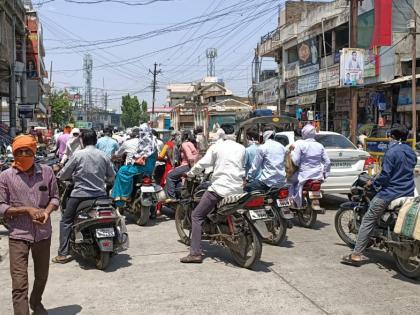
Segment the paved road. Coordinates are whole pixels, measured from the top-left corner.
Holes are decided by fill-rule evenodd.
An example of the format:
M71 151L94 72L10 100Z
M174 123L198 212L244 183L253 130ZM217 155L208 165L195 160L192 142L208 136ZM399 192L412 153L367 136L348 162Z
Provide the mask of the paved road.
M329 210L326 215L321 216L316 228L312 230L295 227L288 233L289 237L282 247L264 245L262 260L255 271L245 270L233 265L228 253L219 247L205 246L207 257L202 265L182 265L177 260L187 253L187 248L178 242L173 220L162 219L153 226L143 228L129 224L131 246L128 251L113 258L111 265L106 272L95 270L91 265L74 261L66 265L51 265L49 282L44 296L44 304L52 314L225 314L418 314L420 303L420 284L400 276L394 269L393 261L387 254L373 250L368 253L373 263L357 268L341 265L338 259L348 251L336 234L333 226L335 210ZM6 260L0 263L0 315L12 314L10 291L11 285L8 266L6 238L0 239L0 253L6 254ZM59 214L54 214L54 229L52 254L56 254ZM337 200L328 203L328 209L336 208Z

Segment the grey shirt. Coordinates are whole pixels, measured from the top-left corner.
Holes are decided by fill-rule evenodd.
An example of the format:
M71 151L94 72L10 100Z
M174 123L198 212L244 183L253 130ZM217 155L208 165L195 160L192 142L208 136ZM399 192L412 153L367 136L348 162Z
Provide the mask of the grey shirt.
M72 180L74 184L74 188L71 194L71 197L80 197L84 198L106 196L106 188L105 179L113 180L115 173L112 164L110 160L105 153L99 150L94 146L88 146L85 148L75 152L62 170L58 173L57 177L61 180Z

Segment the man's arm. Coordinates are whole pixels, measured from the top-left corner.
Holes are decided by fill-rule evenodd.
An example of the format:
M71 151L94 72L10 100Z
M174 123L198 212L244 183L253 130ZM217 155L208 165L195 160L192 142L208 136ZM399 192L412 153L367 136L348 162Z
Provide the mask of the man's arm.
M256 155L251 165L251 167L249 171L248 170L247 179L248 181L252 181L256 179L257 174L263 162L264 158L264 153L261 147L260 146L257 150Z
M207 167L213 166L215 162L215 151L214 145L210 147L206 153L203 158L202 158L196 163L195 164L187 174L188 176L192 176L197 175L204 171Z
M111 182L113 181L115 176L115 172L111 161L107 158L106 173L106 179Z
M329 176L331 167L331 163L328 155L324 147L322 150L322 161L324 168L324 175L325 179Z
M72 175L78 163L78 159L77 159L76 155L73 155L68 162L61 171L57 174L57 178L61 180L67 180L72 178Z
M10 204L10 197L7 183L7 179L4 175L0 177L0 217L4 217L9 218L17 216L26 215L30 215L33 220L37 220L43 216L42 212L35 208L22 206L20 207L12 207Z
M115 154L117 156L121 156L125 153L126 147L126 143L124 142L119 148Z
M383 161L382 168L382 169L378 177L374 180L374 184L375 188L379 188L379 186L386 186L388 183L394 167L395 167L393 161L392 156L389 154L385 154Z

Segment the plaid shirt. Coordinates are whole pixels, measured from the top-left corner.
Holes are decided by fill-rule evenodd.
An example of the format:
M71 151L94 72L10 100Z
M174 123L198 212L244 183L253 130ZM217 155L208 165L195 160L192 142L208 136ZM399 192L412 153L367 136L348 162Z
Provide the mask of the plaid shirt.
M5 212L11 207L18 207L25 206L44 209L50 204L59 206L59 196L57 184L53 171L49 166L35 164L35 174L29 175L12 167L0 173L0 216L4 216ZM52 230L50 218L45 225L33 223L30 215L22 215L6 219L10 229L9 238L16 239L32 242L37 242L51 237Z

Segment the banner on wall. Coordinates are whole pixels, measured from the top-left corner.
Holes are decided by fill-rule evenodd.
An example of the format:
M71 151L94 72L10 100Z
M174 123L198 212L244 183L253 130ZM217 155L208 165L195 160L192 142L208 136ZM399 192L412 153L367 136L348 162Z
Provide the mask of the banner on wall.
M308 40L298 44L299 69L301 76L316 72L319 70L318 56L318 41L314 38L309 40Z
M363 86L364 84L364 69L365 51L364 49L350 48L344 48L342 51L340 61L340 84L342 87Z

